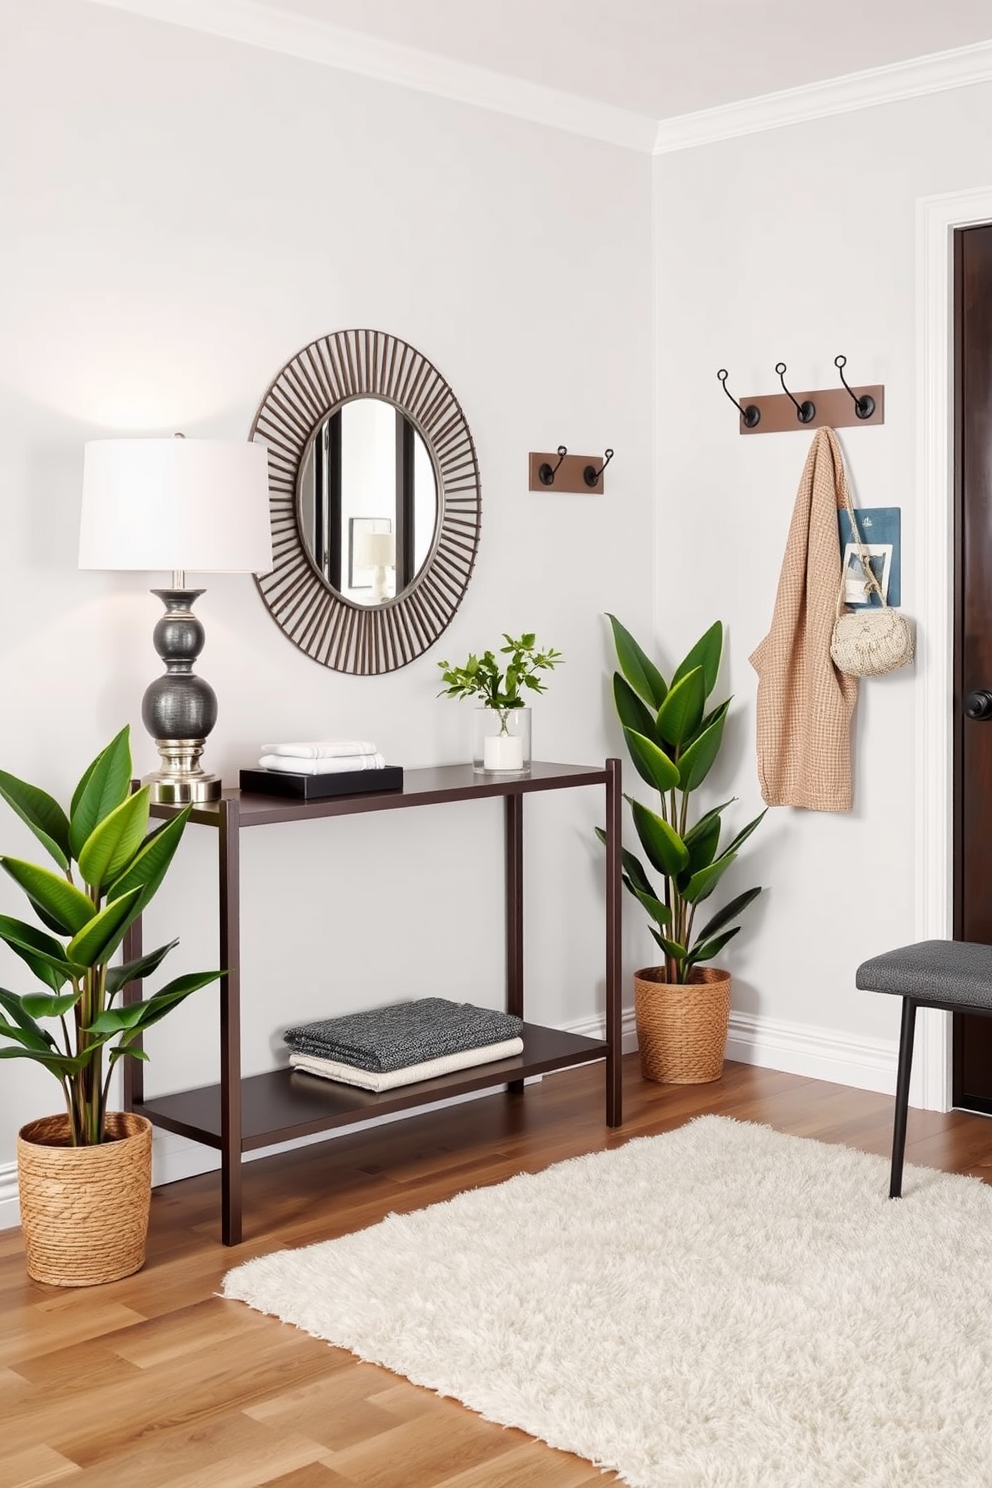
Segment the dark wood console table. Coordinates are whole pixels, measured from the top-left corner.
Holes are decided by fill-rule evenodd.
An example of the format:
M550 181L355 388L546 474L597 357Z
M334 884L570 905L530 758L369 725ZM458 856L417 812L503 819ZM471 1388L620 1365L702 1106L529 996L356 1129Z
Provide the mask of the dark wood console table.
M227 1246L239 1243L242 1231L241 1154L382 1114L500 1085L519 1091L527 1077L598 1060L605 1060L605 1120L612 1128L622 1123L620 959L621 831L621 762L610 758L602 768L535 762L528 777L502 779L478 774L463 765L406 771L403 790L346 796L307 803L228 790L218 802L195 807L189 821L214 827L218 831L219 879L219 964L229 970L220 983L220 1084L146 1099L141 1061L124 1060L124 1105L147 1116L154 1124L221 1151L222 1239ZM606 978L606 1026L603 1040L525 1022L522 1055L377 1094L285 1068L242 1079L241 1071L239 881L241 830L268 824L494 797L504 797L506 961L506 1010L523 1018L523 797L529 793L589 786L605 786ZM127 960L141 954L141 919L131 929L123 951ZM153 805L152 815L167 818L176 808ZM136 984L125 994L132 999L141 994Z

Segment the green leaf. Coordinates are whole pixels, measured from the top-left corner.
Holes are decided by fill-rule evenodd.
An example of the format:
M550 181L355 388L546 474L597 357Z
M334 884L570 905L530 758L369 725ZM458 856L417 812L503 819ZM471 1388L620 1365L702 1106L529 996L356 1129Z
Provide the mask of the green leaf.
M67 956L84 967L92 968L107 960L119 944L128 926L136 917L140 891L136 889L110 902L98 912L84 929L70 941L66 949Z
M704 697L708 697L715 687L719 671L723 646L723 625L717 620L691 649L676 671L672 681L672 686L697 667L702 669L704 677Z
M687 833L684 840L689 854L687 869L689 876L712 863L717 853L721 829L720 814L708 814L705 823L701 820L691 832Z
M59 995L25 994L21 1000L24 1011L34 1018L45 1017L61 1017L78 1003L82 992Z
M614 672L613 677L613 690L615 709L621 724L649 737L654 736L656 710L648 707L637 694L620 672Z
M665 954L673 959L676 963L680 982L684 976L683 969L687 953L686 948L662 935L658 932L652 929L652 934Z
M79 868L85 882L98 890L121 874L145 839L149 808L149 788L143 787L130 795L95 827L77 854Z
M177 938L166 945L135 960L110 968L105 979L108 996L114 996L131 981L141 979L153 973L169 953L180 943Z
M682 840L674 830L664 819L632 798L630 802L635 827L642 845L653 868L669 877L675 877L688 862L688 853Z
M676 748L693 737L702 719L705 699L703 673L701 668L696 668L673 684L663 704L658 710L657 729L659 737Z
M621 859L624 881L633 894L638 887L650 895L653 891L652 887L643 866L633 853L621 846ZM606 844L606 834L604 829L597 827L593 830L601 843Z
M60 1082L73 1077L90 1061L90 1056L66 1056L53 1049L45 1052L24 1047L0 1048L0 1059L18 1058L27 1058L50 1070ZM6 1032L0 1026L0 1033Z
M82 974L85 968L70 961L62 944L36 927L0 914L0 938L25 961L35 975L58 993L67 980L76 978Z
M715 722L698 735L680 757L679 761L681 790L688 791L696 789L706 777L718 754L722 741L726 715L722 714Z
M607 615L612 627L614 642L621 671L638 696L655 710L660 708L667 694L667 685L657 668L622 624L611 614Z
M123 802L129 791L131 775L131 758L129 742L129 726L125 726L88 767L74 793L71 805L69 834L70 848L76 858L97 825L112 811Z
M664 927L671 923L671 910L653 895L635 888L633 892L638 900L658 925Z
M723 948L740 930L739 925L724 934L695 948L688 958L686 963L687 969L698 962L713 959Z
M623 732L631 759L643 780L664 795L679 784L680 769L652 739L628 727L624 727Z
M127 1031L139 1032L151 1026L165 1016L172 1008L194 992L226 974L222 970L196 973L187 973L175 979L147 1000L118 1008L104 1010L87 1029L88 1033L112 1035Z
M767 813L767 808L742 829L729 845L727 851L731 851L736 852L762 821Z
M757 887L740 894L712 917L698 934L697 941L701 943L739 916L762 891L761 887Z
M736 854L727 851L711 864L696 873L682 891L684 898L690 903L695 904L702 901L710 895L726 871L736 859Z
M69 868L69 822L62 807L46 792L4 771L0 771L0 795L29 827L63 871Z
M59 933L73 936L86 925L96 912L89 897L62 876L46 868L9 857L1 857L0 863L4 869L25 892L34 905L46 915L46 922Z
M146 838L142 846L118 878L108 886L107 895L111 901L136 888L140 890L139 913L147 906L163 880L183 834L192 806L186 806Z
M0 1017L0 1034L13 1039L27 1047L45 1050L54 1047L54 1041L51 1035L37 1023L35 1018L25 1004L25 999L0 987L0 1006L13 1018L13 1024Z

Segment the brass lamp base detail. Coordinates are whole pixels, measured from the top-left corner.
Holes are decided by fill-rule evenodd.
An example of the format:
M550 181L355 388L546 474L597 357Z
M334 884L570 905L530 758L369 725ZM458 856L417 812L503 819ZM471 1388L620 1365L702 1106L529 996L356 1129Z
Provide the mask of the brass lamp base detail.
M142 783L150 788L151 800L159 804L180 805L219 800L222 794L222 781L220 776L204 772L198 763L206 741L202 738L193 740L155 740L162 760L162 768L144 777Z

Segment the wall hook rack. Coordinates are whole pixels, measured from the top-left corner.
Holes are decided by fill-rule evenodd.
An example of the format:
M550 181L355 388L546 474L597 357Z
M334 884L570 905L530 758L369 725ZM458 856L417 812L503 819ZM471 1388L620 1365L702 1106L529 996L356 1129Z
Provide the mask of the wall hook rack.
M529 452L529 490L551 492L555 494L605 494L605 471L614 453L612 449L607 449L602 460L595 456L569 454L566 445L558 445L556 458L555 453Z
M595 488L604 472L614 455L613 449L607 448L604 455L603 465L597 471L591 463L586 466L583 473L584 480L587 486Z
M749 429L755 428L760 421L761 415L759 408L753 403L742 406L732 395L727 388L726 383L729 375L727 369L720 369L716 374L727 397L739 411L745 425Z
M841 356L834 359L834 364L840 373L842 386L792 394L785 382L786 363L778 362L775 368L782 385L783 392L769 395L756 395L739 402L726 389L727 370L721 368L717 374L727 396L741 414L738 432L743 435L787 432L824 427L838 428L884 424L884 385L852 388L847 382L843 372L847 357Z
M563 445L557 447L558 462L552 467L549 461L542 463L538 471L538 478L543 485L550 486L554 484L555 476L567 453L567 447Z
M816 406L811 400L805 400L800 403L789 390L785 383L784 376L788 366L783 362L778 362L774 368L779 377L784 391L796 408L798 421L802 424L810 424L816 416Z
M846 356L840 355L834 359L834 363L838 370L844 387L854 402L856 415L858 419L863 421L869 419L875 410L875 400L870 394L858 395L848 384L843 371L846 364Z

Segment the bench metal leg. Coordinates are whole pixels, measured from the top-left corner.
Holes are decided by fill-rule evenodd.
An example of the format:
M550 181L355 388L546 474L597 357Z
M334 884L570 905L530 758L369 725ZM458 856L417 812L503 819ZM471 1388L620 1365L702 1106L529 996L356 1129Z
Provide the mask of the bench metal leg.
M889 1198L900 1197L907 1130L908 1102L913 1055L916 1011L916 1003L911 997L903 997L903 1003L894 1120Z

